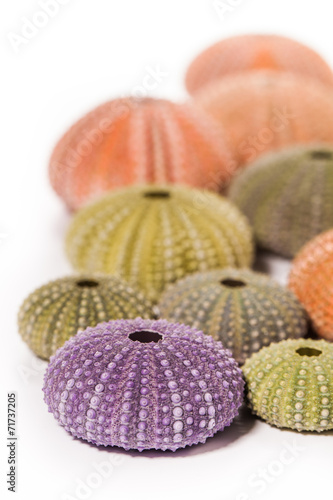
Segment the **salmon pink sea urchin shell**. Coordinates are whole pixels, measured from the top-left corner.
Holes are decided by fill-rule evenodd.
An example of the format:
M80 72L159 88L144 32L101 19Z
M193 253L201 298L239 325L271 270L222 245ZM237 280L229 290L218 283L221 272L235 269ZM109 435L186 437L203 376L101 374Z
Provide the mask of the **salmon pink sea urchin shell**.
M250 163L266 152L282 149L294 145L317 143L333 143L333 93L330 87L322 84L314 79L302 77L296 74L288 73L279 73L267 70L263 70L228 76L216 82L211 83L195 94L195 102L228 131L231 146L235 157L238 164L243 165Z
M236 167L223 130L208 116L190 104L178 104L167 100L147 98L143 99L122 98L113 100L101 105L83 117L68 130L55 147L50 161L49 172L52 185L57 193L71 210L77 210L88 202L113 189L139 184L179 183L196 187L203 187L217 191L229 179Z
M243 399L243 381L240 369L228 350L224 349L221 343L186 325L170 323L164 320L145 320L138 318L134 320L119 320L103 323L79 333L64 344L51 359L45 375L44 385L45 401L58 422L72 435L98 445L113 446L140 450L151 449L172 450L206 441L208 437L228 426L237 414Z
M311 48L290 38L269 34L247 34L245 35L229 37L220 41L209 47L197 56L191 64L186 74L186 85L190 93L194 93L206 85L231 74L244 73L252 71L267 69L279 72L291 72L301 76L314 78L326 85L333 86L333 74L331 69L324 59Z
M320 337L333 341L333 228L319 235L306 244L300 251L293 262L289 278L289 287L295 294L308 312L314 328Z

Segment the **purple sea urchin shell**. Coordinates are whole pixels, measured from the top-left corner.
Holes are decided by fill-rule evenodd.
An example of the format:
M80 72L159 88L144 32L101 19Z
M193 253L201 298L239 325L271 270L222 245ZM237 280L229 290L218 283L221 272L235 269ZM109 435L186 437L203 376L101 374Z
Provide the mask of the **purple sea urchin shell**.
M73 435L98 445L120 446L126 449L151 449L172 450L206 441L208 437L228 426L237 414L243 399L243 381L240 369L228 350L224 349L221 343L186 325L169 323L165 320L145 320L138 318L134 320L117 320L103 323L79 333L66 342L51 359L45 375L44 384L45 401L59 423Z

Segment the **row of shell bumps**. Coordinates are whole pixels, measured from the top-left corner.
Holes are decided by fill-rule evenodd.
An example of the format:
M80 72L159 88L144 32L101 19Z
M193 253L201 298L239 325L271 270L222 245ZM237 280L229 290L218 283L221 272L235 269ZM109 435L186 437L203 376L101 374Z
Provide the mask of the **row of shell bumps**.
M257 415L274 426L303 430L321 431L333 428L333 319L333 74L326 62L311 49L295 41L275 35L245 35L222 40L200 54L189 67L185 82L192 99L182 104L160 99L119 98L101 105L75 123L54 148L49 167L51 184L70 210L75 212L66 236L66 252L77 274L52 281L30 294L19 310L19 333L36 355L50 361L44 379L44 399L56 419L70 434L98 445L120 446L126 449L174 449L202 442L231 423L242 403L245 377L247 403ZM294 259L288 289L279 285L265 275L252 270L254 244L285 257ZM323 340L304 339L311 329Z

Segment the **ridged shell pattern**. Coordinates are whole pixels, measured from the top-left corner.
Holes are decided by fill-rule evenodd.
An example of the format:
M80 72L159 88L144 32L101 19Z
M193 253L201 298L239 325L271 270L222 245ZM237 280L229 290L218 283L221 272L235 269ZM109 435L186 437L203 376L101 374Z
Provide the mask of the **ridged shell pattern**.
M292 266L289 279L289 288L294 292L306 309L312 321L314 328L319 336L323 337L329 340L333 340L333 229L318 236L307 244L299 253L295 259Z
M252 411L272 425L294 429L300 431L325 431L333 428L333 345L323 340L319 341L299 339L300 340L287 340L264 348L246 361L243 370L247 385L249 401Z
M246 74L231 75L204 87L195 97L195 102L222 125L228 132L233 153L239 165L244 165L250 163L266 152L283 149L289 146L314 143L318 142L333 143L333 93L330 87L323 85L313 79L307 79L291 73L277 73L269 70L250 72Z
M287 257L294 257L304 244L320 233L333 227L333 148L328 146L316 145L309 147L292 148L282 152L265 156L252 165L236 178L229 190L229 197L242 211L248 218L254 229L255 238L260 246Z
M232 203L218 195L206 191L177 186L142 187L126 188L111 194L83 209L73 219L67 234L67 251L70 261L77 270L88 272L102 272L110 274L118 274L144 291L149 298L156 300L167 284L175 281L190 273L221 267L243 267L252 264L253 247L251 231L246 219Z
M186 76L186 85L189 92L193 93L210 83L231 74L267 69L279 72L289 72L296 73L302 77L316 79L324 84L333 85L333 77L332 70L319 54L305 45L289 38L276 35L249 34L231 37L222 40L209 47L197 56L189 67Z
M106 320L138 317L153 318L153 307L150 301L139 291L132 288L128 284L114 276L90 275L74 276L69 276L50 282L31 293L22 304L18 315L19 331L23 339L38 356L44 359L49 359L64 342L79 331Z
M45 401L56 419L72 435L98 445L108 445L140 450L151 449L172 450L202 442L229 424L237 414L243 398L243 381L241 372L229 351L224 349L221 344L201 332L184 325L171 324L165 321L121 320L104 323L80 333L71 339L52 357L46 372L44 384Z
M70 209L76 210L107 191L140 183L156 184L165 183L180 183L218 191L224 180L229 179L236 166L225 134L211 118L190 104L180 105L167 100L147 98L143 99L122 98L107 102L89 113L70 128L56 146L52 155L49 168L51 182L55 190L64 200Z
M224 346L232 351L234 357L239 363L243 363L252 353L273 342L278 342L287 338L298 338L305 335L307 330L307 318L303 308L294 295L265 275L248 270L225 269L190 275L171 286L164 292L159 303L159 310L160 316L169 320L188 324L221 341Z

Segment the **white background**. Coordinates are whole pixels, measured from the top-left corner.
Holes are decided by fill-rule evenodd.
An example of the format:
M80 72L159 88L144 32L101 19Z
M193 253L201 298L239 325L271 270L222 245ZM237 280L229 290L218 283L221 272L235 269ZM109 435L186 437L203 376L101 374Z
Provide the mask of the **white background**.
M20 35L25 17L30 20L41 10L38 0L2 0L0 9L1 29L1 89L0 242L1 366L0 419L1 498L60 500L78 498L105 499L187 499L232 500L297 498L331 498L331 480L333 460L332 435L303 435L270 427L246 413L224 432L202 445L175 452L129 452L100 449L71 438L55 421L43 401L41 389L45 364L35 358L17 335L16 313L22 301L34 288L71 271L63 250L63 237L69 218L62 203L52 191L47 178L47 162L54 143L70 124L94 106L114 96L138 92L149 67L159 66L169 74L150 94L175 99L186 98L183 77L187 65L197 52L224 36L249 32L273 32L291 36L313 46L333 65L332 6L328 0L228 0L235 6L221 19L213 8L213 0L71 0L59 8L59 12L35 33L34 37L15 52L8 38L9 33ZM18 493L6 492L6 394L10 390L18 393ZM265 257L260 264L283 284L286 280L289 263ZM94 469L106 460L113 460L113 472L103 479ZM80 481L94 486L89 490L76 490ZM266 478L258 482L259 474L267 473Z

